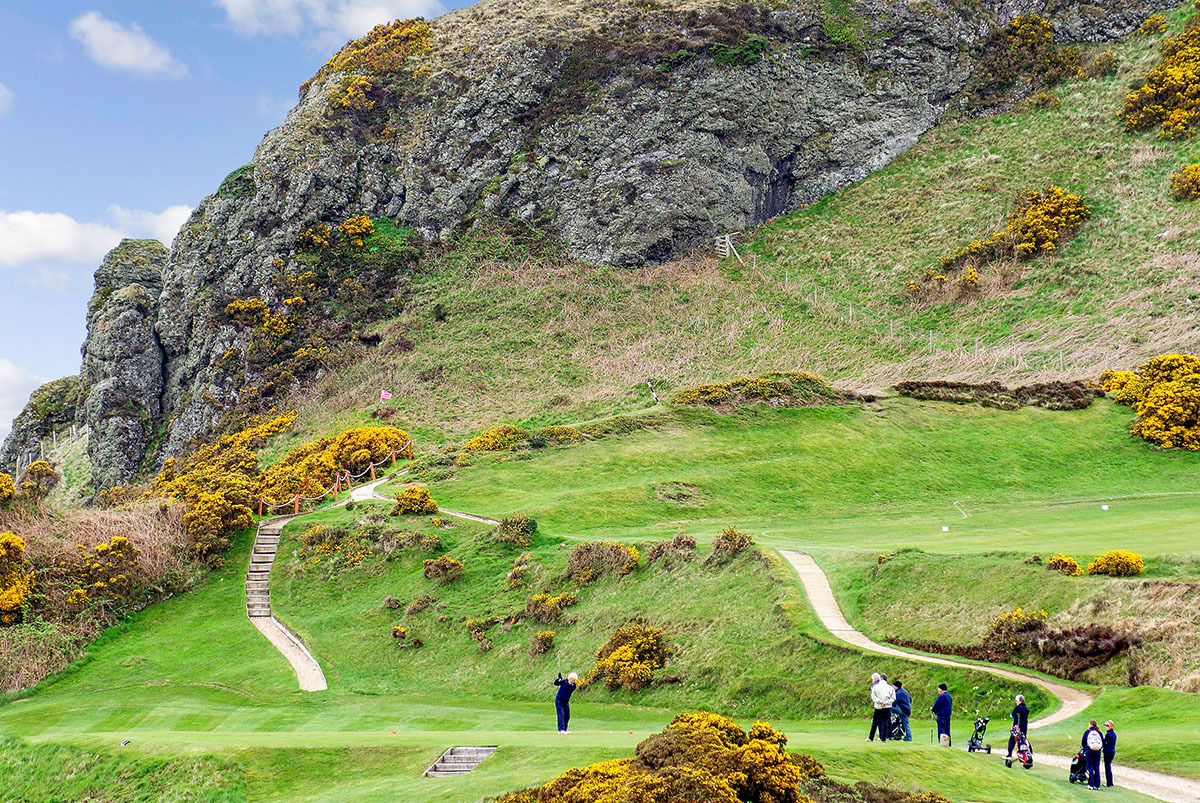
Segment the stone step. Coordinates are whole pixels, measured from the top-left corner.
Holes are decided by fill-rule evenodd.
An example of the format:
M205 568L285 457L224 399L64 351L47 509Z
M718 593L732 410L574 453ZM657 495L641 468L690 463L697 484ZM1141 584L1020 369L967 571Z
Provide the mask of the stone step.
M249 567L249 572L269 572L272 564L270 561L265 562L259 561L253 561Z
M446 771L431 769L426 771L425 777L455 777L467 774L471 770L459 771Z
M472 756L484 758L492 754L496 748L492 747L452 747L444 756Z
M438 759L437 764L440 768L443 765L450 768L458 766L474 766L480 764L480 757L463 755L451 755L447 754Z
M478 746L457 746L449 749L432 764L424 773L424 777L452 777L468 773L477 768L482 761L495 751L496 747Z
M277 545L271 544L255 544L253 551L253 555L267 555L274 556L277 552Z

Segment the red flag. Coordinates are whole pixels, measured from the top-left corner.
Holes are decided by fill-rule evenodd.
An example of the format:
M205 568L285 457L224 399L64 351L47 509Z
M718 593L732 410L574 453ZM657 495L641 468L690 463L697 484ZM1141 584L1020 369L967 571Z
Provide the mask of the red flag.
M384 389L381 389L380 394L380 400L388 400L392 398L392 394L388 391Z

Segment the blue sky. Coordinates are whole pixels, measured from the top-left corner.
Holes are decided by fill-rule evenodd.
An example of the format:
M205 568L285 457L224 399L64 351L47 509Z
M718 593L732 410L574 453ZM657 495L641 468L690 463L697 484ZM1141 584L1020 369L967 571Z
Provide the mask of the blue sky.
M369 30L374 24L412 16L430 17L469 3L459 0L152 0L141 2L11 2L0 3L0 277L0 438L37 383L78 372L92 273L105 253L124 236L157 237L168 243L190 209L232 170L248 161L264 133L280 123L297 98L297 88L344 42Z

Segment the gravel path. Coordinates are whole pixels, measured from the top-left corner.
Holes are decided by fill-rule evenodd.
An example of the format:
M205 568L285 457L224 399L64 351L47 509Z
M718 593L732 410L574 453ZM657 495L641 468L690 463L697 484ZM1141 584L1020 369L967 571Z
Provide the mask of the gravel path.
M842 613L824 572L808 554L787 550L779 551L799 575L811 605L824 626L837 638L863 650L925 663L987 672L994 675L1037 685L1054 695L1062 702L1058 710L1029 724L1030 731L1061 721L1081 712L1091 704L1093 698L1080 690L1036 676L998 667L966 663L950 659L906 652L873 641L851 626ZM1171 803L1195 803L1200 800L1200 781L1156 772L1113 765L1114 781L1120 786ZM1066 773L1069 768L1071 757L1042 753L1035 753L1035 760L1045 765L1060 768ZM998 758L1002 755L998 752L991 754Z

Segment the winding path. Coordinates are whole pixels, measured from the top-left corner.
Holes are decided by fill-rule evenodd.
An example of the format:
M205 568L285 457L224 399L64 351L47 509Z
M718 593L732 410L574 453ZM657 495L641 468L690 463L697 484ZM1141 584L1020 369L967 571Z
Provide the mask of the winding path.
M1057 710L1030 723L1030 731L1059 722L1084 711L1092 702L1091 696L1077 689L1034 675L998 667L967 663L946 658L907 652L875 642L850 625L840 609L825 574L809 554L788 550L779 551L799 575L811 605L822 624L838 639L863 650L919 662L986 672L994 675L1037 685L1058 698L1061 704ZM1161 773L1114 765L1114 780L1119 786L1171 803L1195 803L1200 800L1200 781ZM1072 758L1039 752L1036 756L1038 762L1067 771Z
M283 528L290 521L308 514L288 515L261 520L258 526L245 581L247 616L254 625L288 661L296 673L300 690L308 692L327 690L327 683L320 665L301 640L273 615L270 608L269 581L271 569ZM348 502L380 498L375 489L381 484L395 478L394 474L350 490L348 497L344 500L321 510L342 506Z

